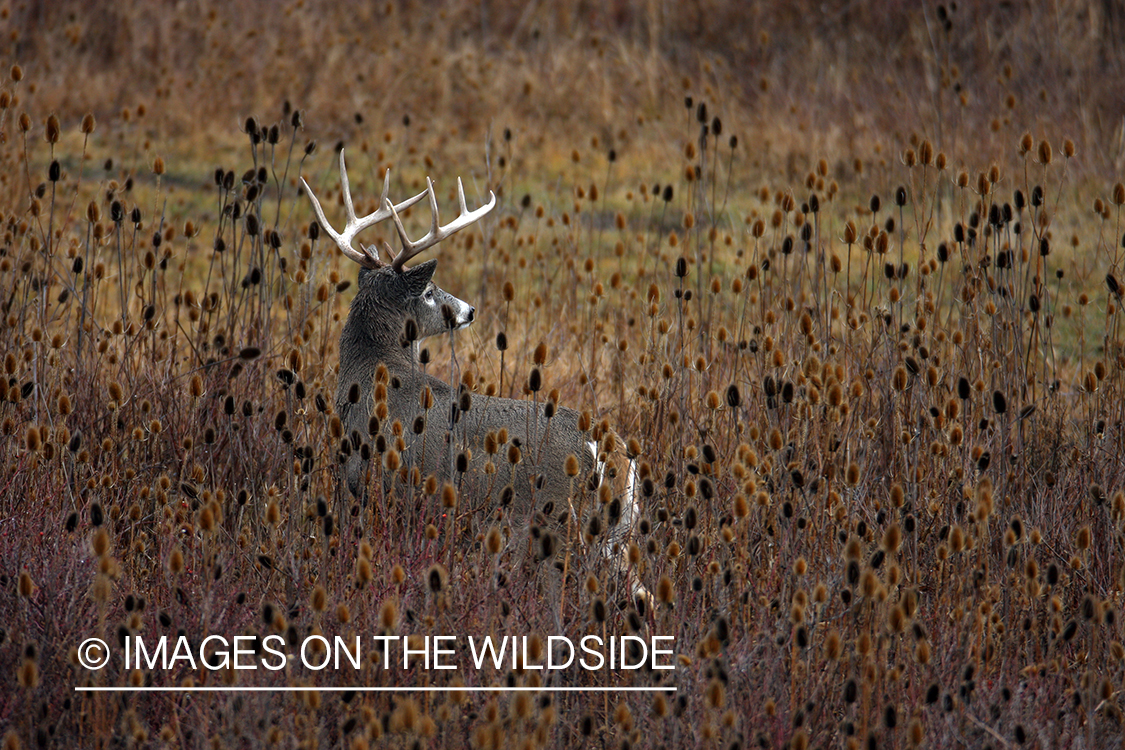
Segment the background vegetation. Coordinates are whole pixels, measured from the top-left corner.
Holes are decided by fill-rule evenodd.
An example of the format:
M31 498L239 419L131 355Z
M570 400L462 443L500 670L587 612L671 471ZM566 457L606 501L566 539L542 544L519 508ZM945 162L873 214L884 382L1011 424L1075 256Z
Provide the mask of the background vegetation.
M102 3L26 1L0 6L5 81L0 89L0 342L0 721L6 746L474 746L723 747L1104 746L1122 739L1123 446L1122 256L1124 15L1116 3L633 3ZM309 239L310 209L296 187L302 173L339 217L335 148L347 144L354 196L371 207L389 167L394 196L416 193L431 174L447 207L460 174L473 204L493 188L501 204L485 222L442 246L437 282L478 307L478 321L455 341L429 341L433 371L458 377L478 394L521 395L539 349L546 394L633 440L644 482L644 519L628 550L654 605L621 602L603 562L579 551L560 605L544 603L537 566L488 539L506 520L471 512L486 498L463 498L452 512L424 481L387 503L358 506L337 479L341 437L332 416L338 338L356 272L329 243ZM677 686L675 695L535 693L425 697L318 692L315 686L443 683L433 672L388 673L173 674L81 669L75 649L85 637L250 635L556 634L674 634L675 674L568 675L551 684ZM178 684L309 685L310 691L282 695L75 694L75 685ZM484 684L542 685L536 671L463 674ZM447 545L444 523L469 543Z

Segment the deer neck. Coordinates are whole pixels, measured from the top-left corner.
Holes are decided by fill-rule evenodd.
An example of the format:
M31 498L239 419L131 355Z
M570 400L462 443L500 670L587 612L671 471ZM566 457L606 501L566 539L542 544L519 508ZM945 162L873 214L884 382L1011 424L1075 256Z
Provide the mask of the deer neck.
M373 304L362 304L357 306L354 301L340 338L340 368L338 382L338 397L343 397L354 382L359 385L361 403L370 403L376 369L383 363L391 373L404 378L417 369L417 344L405 347L401 344L402 321L400 316Z

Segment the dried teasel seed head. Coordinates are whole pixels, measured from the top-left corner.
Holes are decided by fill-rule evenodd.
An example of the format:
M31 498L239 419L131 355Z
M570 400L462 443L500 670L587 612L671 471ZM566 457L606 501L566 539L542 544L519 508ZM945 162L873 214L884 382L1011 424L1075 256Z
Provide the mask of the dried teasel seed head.
M427 585L431 592L435 593L439 593L448 585L448 572L444 565L440 563L435 563L427 572L426 577Z
M36 588L30 573L26 570L21 570L19 574L17 587L18 595L22 598L30 598L33 594Z
M891 488L890 495L890 502L892 507L899 508L903 507L905 500L905 495L903 486L899 483L895 483Z
M93 536L91 542L92 550L96 556L101 557L107 554L110 548L110 542L109 535L105 528L99 527Z
M33 453L38 453L41 447L41 437L39 428L33 425L27 429L25 442L28 452Z
M488 552L493 555L499 554L502 547L503 538L500 529L496 526L492 526L486 535L485 540L485 546Z
M573 454L569 454L565 460L564 468L565 472L568 477L575 477L579 472L580 466L577 457Z
M1122 206L1125 202L1125 184L1118 182L1113 186L1112 193L1112 202L1117 206Z
M452 483L446 482L442 487L442 493L441 497L442 501L442 506L445 508L455 508L457 505L457 494L456 489Z
M179 574L183 571L184 565L184 557L181 548L177 546L171 553L169 557L168 566L169 571L175 575Z
M322 584L317 584L313 589L310 598L310 605L315 612L320 613L326 609L328 601L327 591Z
M39 670L38 663L35 659L25 658L22 663L18 671L18 682L21 687L29 689L35 689L39 684Z
M59 119L57 115L52 114L48 116L44 133L45 140L52 145L58 143L61 133L61 127Z
M932 143L928 140L924 140L919 147L918 156L921 163L926 166L930 166L933 162L934 156L934 151Z
M897 553L902 541L902 532L898 524L891 524L884 533L883 546L886 551L892 554Z
M393 630L398 620L398 609L396 603L391 600L386 600L381 605L379 611L379 621L382 628L387 631Z
M1039 144L1037 153L1038 161L1041 164L1045 166L1050 164L1053 158L1052 148L1050 142L1044 139Z
M361 586L370 582L373 577L373 572L370 560L366 557L361 557L357 560L356 567L356 575L357 583Z
M719 395L716 391L712 390L705 395L705 400L707 408L713 411L718 409L722 403Z

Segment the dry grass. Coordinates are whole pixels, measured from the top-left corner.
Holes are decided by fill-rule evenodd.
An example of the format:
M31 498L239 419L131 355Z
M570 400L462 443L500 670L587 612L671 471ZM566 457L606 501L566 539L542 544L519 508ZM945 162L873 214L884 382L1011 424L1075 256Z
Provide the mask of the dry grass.
M765 7L622 8L616 15L572 15L477 3L387 11L303 2L276 14L250 3L199 17L128 2L92 13L63 2L7 9L7 60L24 65L0 89L0 352L0 719L7 747L82 743L186 746L445 745L734 746L1105 746L1122 740L1122 623L1125 422L1120 99L1120 20L1085 2L1015 11L962 7L943 31L938 12L801 14ZM311 212L295 186L303 173L339 216L332 144L347 141L354 196L371 203L389 166L395 196L414 192L431 173L449 206L456 173L474 196L496 189L502 206L475 230L444 243L436 281L478 307L477 322L457 338L455 366L478 392L521 396L537 344L546 343L545 390L635 442L645 498L632 556L656 606L618 602L605 562L578 554L561 613L565 634L641 632L676 636L676 672L546 676L531 670L456 672L467 684L676 685L676 695L523 694L422 696L309 692L284 695L75 694L76 684L449 685L450 675L424 671L149 673L79 668L74 649L85 637L251 635L557 635L556 612L541 601L541 572L509 548L494 556L474 498L464 498L453 521L424 484L363 508L341 486L332 412L338 337L355 273L328 243L307 239ZM468 541L436 570L446 524ZM449 342L429 341L437 372L450 372Z

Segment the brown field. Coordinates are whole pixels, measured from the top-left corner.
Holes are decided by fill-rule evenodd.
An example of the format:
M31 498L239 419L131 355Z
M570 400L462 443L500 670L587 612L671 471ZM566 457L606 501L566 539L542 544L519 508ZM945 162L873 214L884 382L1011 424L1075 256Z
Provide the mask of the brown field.
M1125 354L1122 320L1125 243L1125 13L1117 4L1078 0L1008 4L683 3L327 2L194 4L25 0L0 5L0 606L0 732L5 750L23 747L880 747L1107 747L1125 741L1125 637L1115 612L1125 604ZM333 413L339 338L357 271L326 239L309 240L312 212L297 183L302 174L341 218L335 151L345 145L359 210L374 208L386 168L399 201L435 178L444 218L452 218L458 174L474 207L494 189L499 208L437 249L439 286L477 306L477 322L451 340L429 339L430 372L466 383L476 396L533 397L527 379L538 364L545 398L584 412L628 441L643 482L642 517L626 552L653 602L628 602L586 528L565 541L569 573L560 592L505 516L475 512L489 497L443 498L435 485L408 475L385 497L377 454L368 504L357 503L340 478L341 434ZM360 670L125 669L118 657L95 672L78 663L82 641L185 636L194 647L209 635L279 636L292 648L308 636L529 636L533 660L550 635L674 636L674 670L392 669L368 659ZM89 687L305 687L301 692L76 692ZM354 686L543 688L524 692L345 692ZM561 687L675 687L672 693L551 691ZM416 236L429 218L416 208L405 219ZM394 239L384 226L363 239Z

